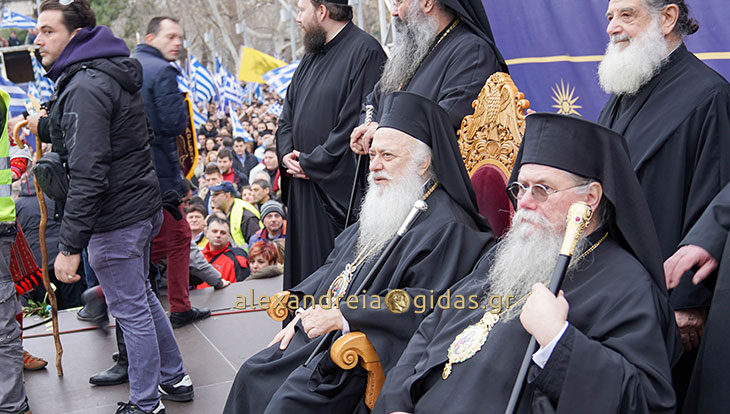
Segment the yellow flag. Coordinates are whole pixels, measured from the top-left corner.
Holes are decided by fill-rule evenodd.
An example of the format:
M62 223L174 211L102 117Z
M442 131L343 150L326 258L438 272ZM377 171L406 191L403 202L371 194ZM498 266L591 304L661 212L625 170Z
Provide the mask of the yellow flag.
M264 79L260 76L269 71L279 67L285 66L286 62L282 61L260 51L246 47L242 47L241 57L238 78L240 81L264 83Z

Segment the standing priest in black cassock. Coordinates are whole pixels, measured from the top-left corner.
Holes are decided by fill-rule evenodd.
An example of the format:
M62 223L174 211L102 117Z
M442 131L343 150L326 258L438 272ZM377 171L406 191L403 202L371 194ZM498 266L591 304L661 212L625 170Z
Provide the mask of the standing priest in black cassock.
M678 343L663 278L658 242L641 189L633 173L622 137L607 129L581 119L552 114L534 114L527 117L525 134L509 188L516 210L511 228L503 240L478 263L475 271L452 288L452 297L474 297L482 307L437 309L423 321L396 365L389 373L373 412L446 413L504 413L531 334L541 347L533 356L518 412L606 413L673 412L675 400L671 384L669 360ZM594 215L579 245L557 298L546 288L556 264L566 226L566 215L571 204L582 200L592 206ZM508 295L514 296L508 309L496 307L499 297L505 305Z
M375 115L372 123L359 125L353 132L351 139L351 149L358 154L367 154L369 143L375 131L382 112L381 97L393 91L408 91L428 98L436 102L447 111L452 127L457 131L463 118L473 112L472 103L490 76L497 71L507 72L507 66L495 43L483 4L480 0L403 0L394 4L392 11L395 34L390 56L383 70L382 76L363 104L375 107Z
M730 406L730 382L727 377L730 370L730 360L727 355L727 345L730 338L730 185L726 185L713 201L687 235L682 241L682 247L664 263L668 287L673 288L677 285L686 271L696 267L698 271L689 273L684 277L691 277L693 284L704 282L715 290L700 344L698 336L685 339L700 347L683 407L683 413L714 413L725 412ZM719 261L719 271L714 273Z
M350 413L364 408L365 373L358 367L348 372L336 367L330 358L329 343L306 368L303 363L316 347L319 337L329 331L336 331L335 340L345 331L362 331L374 346L385 373L392 367L418 325L428 313L427 309L412 307L401 314L391 313L381 301L390 290L403 289L413 298L437 296L469 272L482 252L494 244L494 238L484 218L478 214L474 195L446 113L437 105L417 95L400 92L383 98L384 115L371 149L369 187L362 206L360 220L343 232L337 239L335 248L324 265L290 292L295 295L336 296L347 293L357 296L359 305L351 308L349 299L341 298L339 309L306 309L274 338L271 345L245 362L237 374L226 404L225 413L323 413ZM428 207L392 251L365 294L354 292L372 267L382 247L391 239L417 199L424 199ZM356 266L352 282L341 284L345 268Z
M727 81L692 54L683 43L683 38L699 29L697 23L690 17L684 0L610 0L608 8L609 24L606 32L612 37L598 71L602 88L612 95L601 112L598 123L611 128L624 136L628 143L631 161L650 207L664 260L676 251L680 242L716 195L730 180L730 86ZM687 338L700 335L712 293L702 285L693 286L687 277L672 291L670 297L683 338L683 344L687 352L675 369L674 379L680 403L689 380L696 347Z
M321 266L334 246L334 239L342 231L348 206L351 186L354 178L356 161L348 147L351 130L357 125L361 103L379 78L386 56L377 41L352 23L352 9L345 0L322 1L318 0L299 0L298 4L300 11L297 20L303 28L306 53L294 74L287 93L277 132L277 152L284 170L284 193L282 197L289 209L284 274L284 288L290 288Z

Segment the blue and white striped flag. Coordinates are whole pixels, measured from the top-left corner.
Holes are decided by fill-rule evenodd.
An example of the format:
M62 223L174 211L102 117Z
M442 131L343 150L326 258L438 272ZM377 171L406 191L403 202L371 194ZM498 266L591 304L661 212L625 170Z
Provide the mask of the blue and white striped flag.
M279 117L281 116L281 113L283 109L282 105L277 102L274 103L274 104L269 107L268 112L269 112Z
M274 89L280 97L285 98L288 87L291 82L294 73L299 64L299 60L288 65L274 69L262 75L262 77L268 85L274 88Z
M25 111L25 101L28 95L23 89L7 79L0 77L0 88L9 94L10 98L10 106L9 108L11 117L21 114Z
M256 100L260 103L263 103L264 99L263 93L260 84L256 84L256 86L254 90L254 96Z
M236 108L240 107L244 99L244 91L237 79L224 68L218 58L216 58L216 80L218 84L220 96L219 103L220 108L224 111L231 107Z
M240 121L236 112L231 108L229 112L230 117L232 126L232 134L234 138L242 137L246 141L253 141L253 139L247 132L244 128Z
M191 88L193 92L194 101L197 103L202 102L208 102L212 99L217 100L218 94L215 79L208 69L199 62L194 56L190 55L190 59L189 63L190 67Z
M2 21L0 27L5 28L31 29L36 27L37 22L31 18L22 14L10 11L4 8Z
M196 130L201 128L201 126L205 124L207 120L207 109L199 110L197 104L193 103L192 108L193 106L193 120L194 126Z
M36 58L34 53L30 53L33 71L36 82L35 83L36 90L38 94L37 98L41 103L49 100L53 94L55 87L55 83L49 78L45 76L46 72L39 61ZM29 95L30 93L30 86L29 88Z
M178 61L174 61L170 64L180 72L177 76L177 80L178 88L181 92L186 93L191 93L190 84L190 80L186 73L183 69L177 62Z
M27 95L34 98L40 102L42 101L41 98L40 93L35 83L29 82L28 84L28 88Z

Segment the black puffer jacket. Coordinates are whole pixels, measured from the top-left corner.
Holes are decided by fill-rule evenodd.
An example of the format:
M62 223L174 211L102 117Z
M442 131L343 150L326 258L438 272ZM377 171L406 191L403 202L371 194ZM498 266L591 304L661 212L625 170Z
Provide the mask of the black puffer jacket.
M142 74L140 63L128 57L129 51L121 40L115 37L107 27L99 26L93 29L83 29L71 40L49 72L49 77L56 78L56 90L49 113L49 135L57 151L61 143L65 146L70 183L61 226L60 242L75 251L86 247L92 234L115 230L150 217L161 208L160 191L151 156L150 141L152 136L148 126L141 92Z

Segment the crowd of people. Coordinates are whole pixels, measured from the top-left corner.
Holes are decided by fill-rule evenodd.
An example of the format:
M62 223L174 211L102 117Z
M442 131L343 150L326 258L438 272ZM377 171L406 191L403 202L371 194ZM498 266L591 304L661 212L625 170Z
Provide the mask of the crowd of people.
M505 190L515 210L509 230L498 239L482 212L459 150L456 132L490 74L508 71L480 0L406 0L393 2L394 42L387 57L378 41L352 23L352 9L345 0L299 0L297 21L304 32L305 53L283 100L264 86L264 99L225 113L214 101L203 108L210 116L197 132L198 160L189 173L181 168L176 139L191 122L171 63L179 58L184 32L177 18L164 16L150 19L143 42L132 51L106 27L98 26L88 0L41 2L36 43L57 91L41 113L4 120L0 157L9 157L7 180L0 174L0 201L0 248L14 243L20 227L39 261L38 207L28 154L9 141L8 131L25 117L30 131L46 143L47 166L55 161L64 172L57 180L37 179L47 196L50 269L61 308L81 306L78 318L105 326L108 311L117 320L115 365L89 379L94 385L130 384L130 401L119 403L118 413L165 413L162 400L191 401L195 391L172 330L210 316L210 310L190 305L191 289L219 289L244 280L277 277L293 299L322 298L326 301L292 310L282 331L239 368L225 404L224 413L340 412L411 413L504 412L515 380L526 382L517 404L518 412L720 412L729 405L721 344L727 339L728 217L730 102L730 84L687 50L684 39L698 30L685 0L610 0L606 6L608 46L598 69L599 85L611 95L597 121L537 112L527 116L524 136ZM41 369L46 362L22 351L15 292L8 266L0 266L0 369L8 379L0 387L0 412L28 412L21 369ZM361 366L346 371L335 364L328 350L340 335L363 331L374 348L387 379L375 403L364 398L370 376ZM547 289L560 253L568 208L578 202L594 211L558 292ZM392 309L394 293L432 305ZM530 338L537 344L524 379L517 377ZM160 305L159 288L167 286L169 317ZM43 298L41 286L20 299ZM489 307L495 297L506 302L505 309ZM413 217L418 199L429 207ZM230 116L237 116L244 132L235 130ZM443 294L452 298L453 307L440 305ZM11 177L17 192L10 199Z

